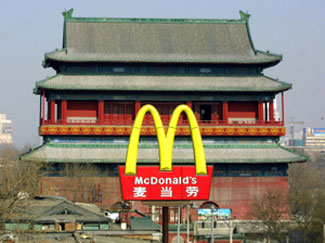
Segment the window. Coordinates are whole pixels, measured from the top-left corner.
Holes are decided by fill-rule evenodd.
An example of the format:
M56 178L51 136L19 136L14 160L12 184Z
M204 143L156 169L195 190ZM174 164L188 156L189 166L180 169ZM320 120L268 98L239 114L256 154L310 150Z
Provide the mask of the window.
M158 223L162 223L162 217L163 212L162 207L156 206L155 205L153 214L154 216L154 222ZM170 207L169 210L169 223L176 224L178 220L178 208L174 208ZM181 216L180 218L182 218Z
M104 122L109 124L112 123L116 123L121 124L125 123L129 124L133 120L134 114L134 104L130 102L121 102L109 101L105 101L104 104Z
M199 71L201 73L211 73L212 72L211 68L200 68Z
M132 104L128 104L126 105L127 109L127 112L126 113L130 115L134 114L133 113L133 108Z
M117 115L118 113L119 115L118 109L119 111L119 105L117 104L113 104L113 114Z
M105 104L104 107L104 114L110 114L111 112L111 105L109 104Z
M112 70L114 72L120 73L125 71L125 68L123 67L113 67Z
M159 113L162 120L163 124L167 125L175 108L182 103L158 102L149 102L147 103L143 103L142 106L146 104L150 104L154 106L157 110ZM145 116L144 122L148 124L152 124L153 122L152 116L148 113ZM182 117L181 115L179 120L180 122L183 120Z

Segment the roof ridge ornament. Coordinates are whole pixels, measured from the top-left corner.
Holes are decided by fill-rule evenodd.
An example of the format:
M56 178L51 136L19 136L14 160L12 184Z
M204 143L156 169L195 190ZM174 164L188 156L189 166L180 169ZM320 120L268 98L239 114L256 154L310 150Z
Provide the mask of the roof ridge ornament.
M72 15L74 10L72 7L70 10L65 10L67 11L62 12L62 14L64 17L64 19L65 21L70 20L72 19Z
M246 21L244 22L248 22L249 19L251 15L248 13L248 10L246 13L242 11L238 12L240 13L241 20Z

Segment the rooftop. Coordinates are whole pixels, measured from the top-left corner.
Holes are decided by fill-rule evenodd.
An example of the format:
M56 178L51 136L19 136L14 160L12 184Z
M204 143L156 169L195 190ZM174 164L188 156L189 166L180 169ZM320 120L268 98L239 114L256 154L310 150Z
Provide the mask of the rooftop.
M91 211L88 205L84 204L76 204L62 197L54 196L40 196L28 201L26 207L22 208L21 210L23 214L20 215L20 219L31 219L36 222L49 221L54 221L59 218L62 219L66 219L89 222L104 222L108 223L108 219L102 216L99 209L95 211L93 208L97 206L93 205ZM70 213L66 213L66 211Z
M73 9L63 13L64 17L63 49L45 54L45 66L52 66L51 62L132 62L171 63L192 63L255 64L262 64L266 66L271 66L276 64L282 60L282 56L266 52L262 52L255 49L249 32L248 21L250 15L240 12L241 18L236 20L214 19L156 19L116 18L82 18L72 17Z

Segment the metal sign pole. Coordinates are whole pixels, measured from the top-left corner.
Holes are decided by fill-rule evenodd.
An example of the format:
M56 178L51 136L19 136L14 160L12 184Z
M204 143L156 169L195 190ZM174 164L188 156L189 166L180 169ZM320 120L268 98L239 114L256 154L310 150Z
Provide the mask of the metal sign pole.
M185 242L189 242L189 230L190 232L189 225L190 227L189 223L190 225L189 218L189 211L190 205L188 205L186 206L187 210L187 221L186 219L187 223L187 241Z
M228 242L233 243L233 220L231 217L230 222L230 241Z
M213 226L213 209L215 208L211 208L211 242L214 243L214 234L213 229L214 231Z
M165 206L163 206L163 234L163 243L168 243L168 231L169 215L169 208Z
M181 210L180 212L180 206L178 206L178 213L177 228L177 243L180 243L180 214Z

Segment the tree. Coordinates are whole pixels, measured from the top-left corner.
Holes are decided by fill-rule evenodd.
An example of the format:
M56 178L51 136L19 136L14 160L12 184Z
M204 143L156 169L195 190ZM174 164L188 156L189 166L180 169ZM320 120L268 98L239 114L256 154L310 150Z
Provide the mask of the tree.
M98 168L92 164L80 164L74 163L76 164L64 164L59 173L63 180L67 180L67 182L63 190L60 194L75 202L87 202L85 203L94 202L101 202L101 193L100 183L102 179L101 177L102 173L99 168Z
M261 232L260 236L265 239L269 241L274 240L281 243L286 241L287 235L289 230L288 223L289 211L288 196L278 190L274 189L272 190L266 191L262 197L256 198L252 201L251 205L250 216L254 219L259 221L254 225L255 229L260 228L259 231Z
M288 236L291 242L299 242L303 243L307 242L320 243L324 241L323 228L325 221L325 178L324 157L315 152L310 156L311 160L306 163L300 164L291 164L288 171L289 179L289 197L282 195L275 191L266 192L264 196L253 201L251 208L251 213L255 219L261 220L264 229L263 237L274 240L278 242L286 242ZM284 222L283 218L288 220Z
M5 222L9 219L13 220L19 216L16 209L18 208L22 208L28 204L28 198L38 194L39 181L44 171L44 164L38 163L37 161L29 162L21 162L18 158L21 152L12 146L3 146L0 150L0 156L1 160L0 167L0 224L2 228Z
M290 195L291 218L296 222L296 230L299 231L299 237L302 242L323 242L323 226L325 222L325 207L324 203L325 199L325 189L324 176L325 169L319 166L318 161L313 160L304 164L295 164L290 166L289 173ZM318 158L314 156L311 158Z

